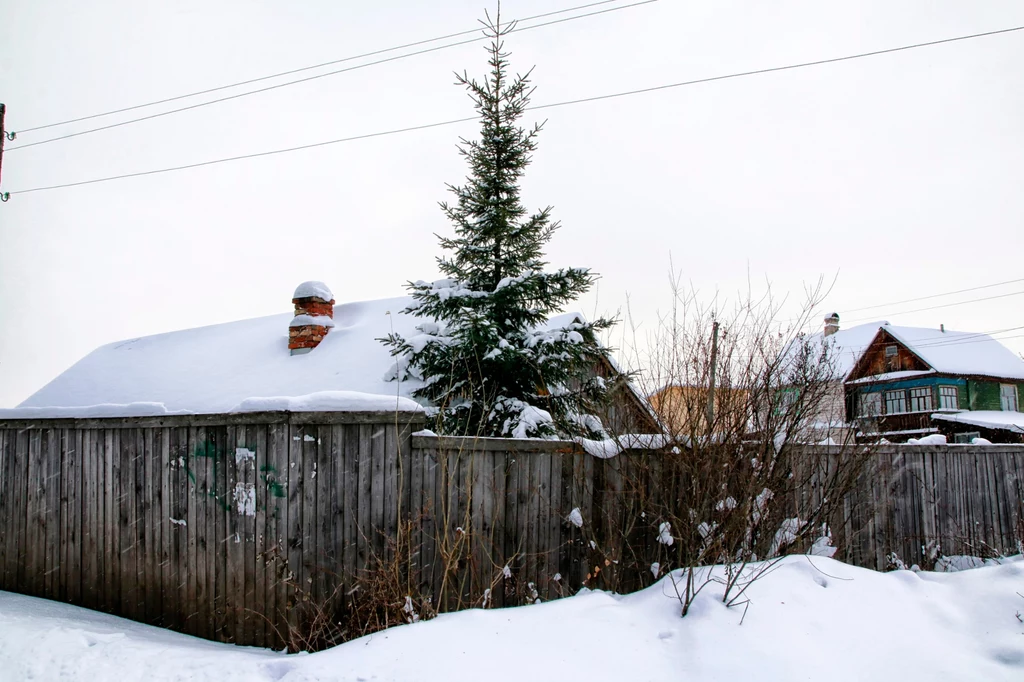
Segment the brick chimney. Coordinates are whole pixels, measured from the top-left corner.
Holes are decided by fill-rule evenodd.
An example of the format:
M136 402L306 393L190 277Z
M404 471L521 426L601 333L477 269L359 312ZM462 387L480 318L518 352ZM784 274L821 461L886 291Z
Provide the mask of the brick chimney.
M334 327L333 314L334 299L331 290L321 281L308 281L299 285L293 295L294 312L295 316L289 326L289 347L291 355L307 354L318 345L328 333L329 329Z
M824 336L827 337L832 335L839 331L839 315L836 313L831 313L830 315L824 318L825 325L824 326Z

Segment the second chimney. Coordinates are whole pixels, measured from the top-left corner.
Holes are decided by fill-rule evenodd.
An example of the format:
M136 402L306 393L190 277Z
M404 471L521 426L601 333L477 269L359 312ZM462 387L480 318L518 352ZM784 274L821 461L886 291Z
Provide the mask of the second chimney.
M827 337L832 335L839 331L839 315L835 312L824 318L825 325L824 328L824 336Z
M293 295L294 317L289 326L289 347L291 355L306 354L319 345L330 329L334 327L333 314L334 299L331 290L321 281L308 281L299 285Z

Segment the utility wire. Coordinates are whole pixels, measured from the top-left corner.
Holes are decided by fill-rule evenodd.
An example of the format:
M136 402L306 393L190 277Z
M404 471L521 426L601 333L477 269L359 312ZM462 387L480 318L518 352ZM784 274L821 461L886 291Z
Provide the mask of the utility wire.
M967 340L959 340L945 344L911 343L905 344L912 350L922 348L933 348L937 346L946 346L969 345L975 343L982 343L990 341L994 341L999 342L1005 340L1020 338L1024 338L1024 334L1000 337L993 337L983 334L988 338L975 338ZM872 346L870 343L866 345L850 346L842 346L842 352L849 352L855 355L859 355ZM883 329L886 327L879 327Z
M953 291L897 301L884 303L847 310L846 313L850 313L855 312L893 305L897 305L936 298L963 293L1015 283L1024 282L1024 278L1020 278L991 284L984 285Z
M1005 336L1001 337L989 336L989 338L977 338L968 340L952 341L942 344L913 344L912 347L940 347L964 345L975 343L980 343L990 341L1000 341L1024 337L1024 333L1019 335Z
M840 57L736 73L663 85L606 95L592 97L533 107L533 109L541 109L595 101L691 85L736 78L834 63L879 55L990 36L1024 30L1024 25L1016 27L938 40L879 50Z
M922 341L912 342L907 342L908 347L912 349L942 347L946 346L965 345L973 343L982 343L992 341L1000 341L1024 337L1024 334L1000 337L994 335L1024 329L1024 326L1014 327L977 333L965 334L943 339L941 332L933 337L928 337ZM870 348L875 336L867 344L847 345L840 345L841 351L845 353L849 352L858 355ZM879 324L879 329L885 329L886 325Z
M488 36L480 36L472 38L390 57L268 86L253 90L226 96L153 114L94 128L7 148L8 152L45 144L124 126L253 95L352 71L472 43L488 40ZM510 30L508 34L530 30L652 3L659 0L641 0L631 4L605 9Z
M983 342L999 338L1016 338L1014 337L996 337L995 335L1018 330L1024 329L1024 325L1015 327L987 331L975 333L965 333L937 332L935 336L927 337L912 344L915 348L920 347L939 347L953 345L959 345L966 343Z
M847 310L844 314L872 309L937 298L1001 286L1013 283L1024 282L1024 278L1022 278L957 290L897 301L888 302L861 307ZM847 323L861 322L877 317L873 315L872 317L866 318L859 318L843 321ZM796 317L785 321L788 322L796 321Z
M957 302L897 312L889 314L892 316L901 315L962 305L1020 295L1024 294L1024 291L1018 291L1009 293L973 299ZM865 321L872 318L860 318L855 320L850 321L851 323Z
M298 68L193 92L117 109L25 129L17 131L19 135L49 128L61 126L171 102L251 84L336 64L427 44L479 32L479 28L467 30L396 46ZM522 18L514 21L523 22L620 1L618 0L600 0L602 1Z
M530 107L525 110L537 110L631 95L709 82L807 67L861 58L1011 32L1024 30L1024 26L915 44L835 58L731 74L587 98ZM231 157L178 166L124 174L69 183L12 191L10 195L51 190L182 170L228 162L273 155L364 139L408 132L478 120L478 116L445 121L319 142L310 144Z
M265 156L280 154L334 144L444 126L458 123L479 120L478 115L464 118L398 129L343 138L287 148L212 160L178 166L126 174L32 189L10 192L11 195L91 184L134 177L164 173Z

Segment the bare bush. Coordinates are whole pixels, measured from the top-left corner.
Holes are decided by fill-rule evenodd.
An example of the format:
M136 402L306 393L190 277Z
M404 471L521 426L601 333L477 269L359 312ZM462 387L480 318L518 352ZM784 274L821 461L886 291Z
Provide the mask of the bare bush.
M830 527L869 456L866 448L854 446L851 436L836 427L841 421L841 391L831 345L819 337L801 334L822 296L822 283L808 292L802 314L787 322L779 320L781 304L768 293L757 299L749 295L726 314L718 307L704 306L673 277L671 309L646 340L647 351L641 353L639 342L628 343L641 390L650 397L670 441L661 458L641 460L630 471L626 517L634 519L625 530L635 545L638 530L653 537L654 576L677 568L673 581L685 616L697 594L711 583L720 585L724 603L744 604L747 587L772 569L774 558L796 551L832 552ZM824 441L832 446L827 454L809 455L799 446ZM722 563L722 572L703 568Z

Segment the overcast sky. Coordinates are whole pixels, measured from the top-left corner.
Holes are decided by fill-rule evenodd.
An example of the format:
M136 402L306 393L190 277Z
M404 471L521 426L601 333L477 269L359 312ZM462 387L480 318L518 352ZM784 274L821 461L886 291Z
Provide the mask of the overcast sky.
M692 86L530 113L525 122L548 119L523 187L527 207L552 206L563 227L549 247L551 264L589 266L602 275L599 294L580 303L583 311L615 312L629 296L635 317L649 326L668 299L669 258L703 296L731 296L750 276L798 299L804 283L839 276L825 306L849 321L884 318L899 324L983 331L1024 327L1024 295L912 313L917 308L1024 291L1024 281L952 296L849 313L863 307L1024 278L1024 78L1024 31L834 64ZM0 408L15 405L95 347L114 340L287 311L293 288L305 279L324 279L340 302L402 295L405 280L435 278L436 234L451 230L436 205L466 173L454 144L477 129L467 123L172 173L14 196L0 207ZM157 3L132 0L1 0L0 100L7 105L7 129L15 131L473 28L486 5L479 0L368 3L190 0ZM520 33L506 40L516 70L534 69L537 105L1024 25L1024 1L662 1ZM480 45L464 45L90 135L4 153L2 190L11 191L177 165L471 116L471 102L453 82L454 69L483 75L486 55ZM583 4L586 0L505 0L504 16L522 17ZM126 115L20 135L8 148L131 117ZM1024 351L1024 328L999 334L1013 350Z

